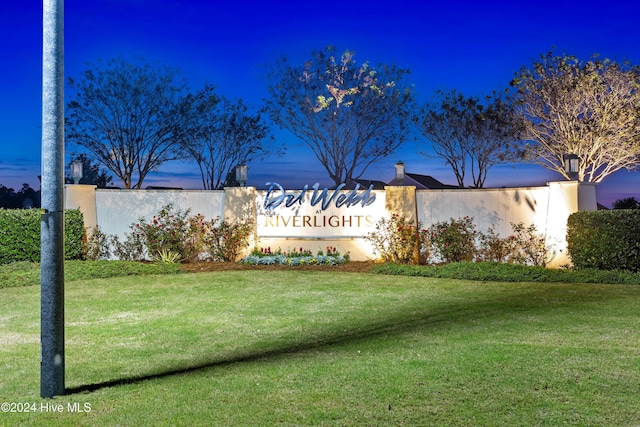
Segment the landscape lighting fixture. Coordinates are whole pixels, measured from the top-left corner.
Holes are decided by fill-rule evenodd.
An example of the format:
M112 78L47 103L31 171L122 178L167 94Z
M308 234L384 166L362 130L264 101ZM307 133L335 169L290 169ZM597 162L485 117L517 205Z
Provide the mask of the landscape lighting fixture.
M578 176L579 162L579 158L576 154L570 153L563 155L564 167L566 173L571 180L576 179Z
M74 182L74 184L79 184L79 182L83 176L83 162L80 160L74 160L70 165L71 176Z
M246 164L242 163L236 167L236 181L241 185L239 186L244 187L248 180L248 167Z

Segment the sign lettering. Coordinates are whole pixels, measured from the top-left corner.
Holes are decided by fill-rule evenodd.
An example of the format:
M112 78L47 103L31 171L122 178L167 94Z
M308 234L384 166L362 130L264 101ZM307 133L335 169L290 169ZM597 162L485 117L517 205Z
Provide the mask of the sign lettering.
M300 190L286 190L277 182L267 182L267 190L258 193L257 206L258 215L257 222L258 236L264 238L272 237L281 238L336 238L347 237L351 238L362 237L372 230L379 218L386 215L385 206L385 192L373 190L373 184L367 188L356 185L354 190L345 190L345 184L341 184L335 190L321 189L319 182L312 186L306 185Z
M327 210L332 203L338 208L344 206L348 208L359 204L363 207L368 206L375 202L377 196L371 192L375 186L371 185L362 194L358 194L361 185L356 184L355 188L348 195L339 193L347 185L342 183L330 194L330 190L326 188L320 191L320 184L316 183L312 187L314 191L309 204L314 207L320 203L322 211ZM268 188L264 201L264 208L267 210L272 210L284 204L288 209L296 204L302 205L305 194L310 188L306 184L298 194L287 192L280 184L272 182L267 182Z

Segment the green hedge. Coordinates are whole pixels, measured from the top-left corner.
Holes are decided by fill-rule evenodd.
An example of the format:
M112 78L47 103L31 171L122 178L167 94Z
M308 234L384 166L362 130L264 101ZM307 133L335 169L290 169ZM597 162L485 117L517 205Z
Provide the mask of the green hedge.
M462 262L430 266L418 265L405 265L386 263L377 264L371 269L371 273L382 274L412 276L481 281L506 282L532 282L555 283L588 283L627 284L640 285L640 272L620 271L622 270L611 271L588 269L553 269L536 266L491 262Z
M22 210L18 209L0 209L0 264L4 264L19 261L40 262L40 238L41 216L39 209ZM84 223L82 213L78 210L66 210L65 215L65 259L80 259L84 258L85 236Z
M640 271L640 210L616 210L606 211L592 211L578 212L571 215L568 220L567 249L575 268L593 268L603 270L621 270Z

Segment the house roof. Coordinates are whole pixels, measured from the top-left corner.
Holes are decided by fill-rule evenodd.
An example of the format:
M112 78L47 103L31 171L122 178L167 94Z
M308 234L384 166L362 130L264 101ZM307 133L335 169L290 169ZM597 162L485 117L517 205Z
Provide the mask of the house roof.
M401 185L396 179L395 179L387 184L391 186L397 185L404 186L414 186L418 189L454 189L459 188L458 186L445 184L436 179L431 176L411 173L405 173L405 178Z
M360 184L360 189L368 189L372 184L374 190L383 190L388 184L382 181L375 180L359 179L354 179L343 188L346 190L353 190L356 184Z

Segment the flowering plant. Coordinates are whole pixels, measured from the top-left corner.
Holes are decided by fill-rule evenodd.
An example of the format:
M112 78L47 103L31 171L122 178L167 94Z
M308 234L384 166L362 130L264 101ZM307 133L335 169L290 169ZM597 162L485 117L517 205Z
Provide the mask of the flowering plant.
M204 244L213 259L231 262L237 261L242 251L248 247L250 240L254 233L254 223L252 219L245 219L234 222L223 220L219 217L206 223L206 230L203 237Z
M367 234L364 238L372 244L374 252L380 255L383 261L398 263L416 263L421 255L427 259L429 246L427 230L422 229L420 221L415 225L401 216L394 214L390 219L382 218L376 224L375 231Z
M455 219L451 218L449 221L439 222L430 227L431 246L435 254L444 262L451 262L472 261L476 254L476 242L477 232L472 218L466 216L461 219Z
M251 254L240 261L242 264L255 265L271 265L275 264L295 266L300 265L337 265L345 263L349 261L349 254L348 252L343 256L336 247L327 246L326 256L320 248L315 256L310 250L302 248L296 249L288 249L285 253L279 248L272 251L271 247L263 248L255 248Z
M485 261L507 263L516 263L520 262L518 255L519 242L514 234L507 237L500 237L495 231L495 229L492 225L487 231L487 233L479 233L480 246L477 255L478 261Z
M136 224L132 224L132 236L143 242L146 247L149 256L154 259L158 257L163 253L176 253L181 261L189 262L196 260L202 249L202 239L205 228L204 216L200 215L190 216L190 209L183 212L174 209L172 203L162 207L160 211L149 221L141 217Z
M556 255L556 245L547 241L545 234L538 232L534 223L526 227L521 223L516 224L511 223L514 235L514 239L518 242L517 247L517 262L530 265L545 267Z

